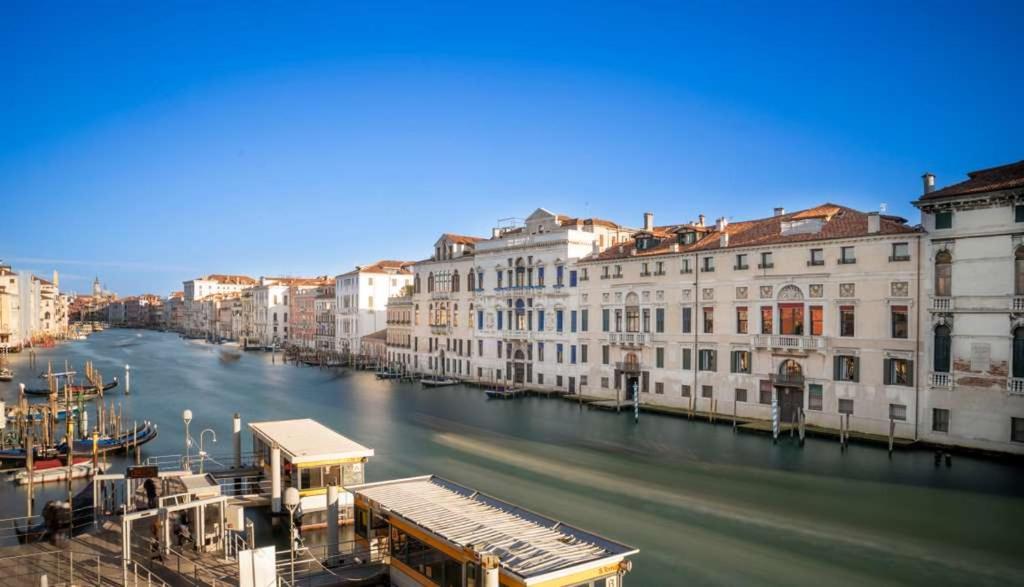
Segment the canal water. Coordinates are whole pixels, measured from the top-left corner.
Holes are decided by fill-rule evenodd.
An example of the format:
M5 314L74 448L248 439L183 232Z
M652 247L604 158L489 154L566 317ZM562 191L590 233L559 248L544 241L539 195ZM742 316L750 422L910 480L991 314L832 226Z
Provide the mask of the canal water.
M803 449L785 437L775 446L767 436L734 433L731 427L643 413L637 426L630 415L589 410L567 401L531 398L512 401L488 401L480 389L461 386L435 389L374 379L372 373L342 373L271 362L270 353L246 353L237 363L220 362L220 348L167 333L111 329L84 340L38 351L38 372L53 358L56 367L68 359L78 368L91 359L107 380L116 374L123 383L125 363L132 365L132 394L124 397L121 385L107 397L123 403L126 421L148 419L159 424L160 436L145 447L144 455L180 454L185 446L181 411L193 410L192 435L212 427L219 442L209 452L231 453L231 414L240 412L244 423L264 419L311 417L377 451L367 468L368 481L434 473L639 548L628 585L845 584L1024 584L1024 468L1020 464L955 456L951 467L935 466L930 451L898 451L890 461L884 449L854 445L842 454L837 442L809 439ZM5 516L24 515L25 494L11 484L0 487L0 512ZM0 396L12 406L18 380L29 381L28 353L11 356L17 382L0 384ZM39 497L59 496L62 490L50 487Z

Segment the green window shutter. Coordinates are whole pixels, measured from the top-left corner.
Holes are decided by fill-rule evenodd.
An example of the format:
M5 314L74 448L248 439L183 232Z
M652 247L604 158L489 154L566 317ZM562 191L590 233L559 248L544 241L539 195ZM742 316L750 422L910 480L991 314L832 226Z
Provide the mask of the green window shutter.
M909 387L914 385L914 361L912 360L907 361L908 365L908 377L907 379Z
M883 382L886 386L891 384L891 359L883 359Z
M833 361L833 380L838 381L840 378L840 356L834 356Z

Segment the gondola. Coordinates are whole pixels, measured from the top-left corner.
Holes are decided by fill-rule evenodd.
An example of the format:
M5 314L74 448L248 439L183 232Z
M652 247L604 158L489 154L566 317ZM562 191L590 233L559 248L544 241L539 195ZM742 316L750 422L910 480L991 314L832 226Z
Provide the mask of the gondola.
M432 377L428 378L424 378L420 380L421 384L427 387L439 387L455 385L459 383L456 379L445 377Z
M69 390L72 395L81 395L89 397L98 395L97 388L91 385L71 385ZM37 388L33 389L25 389L25 394L29 395L44 396L49 396L50 392L49 388ZM118 381L116 379L104 384L102 388L104 392L114 388L118 385ZM63 395L64 391L63 387L60 387L57 392L59 396Z
M131 447L144 444L156 438L158 430L156 425L146 421L135 428L116 437L105 437L97 440L97 453L102 454L112 453L130 449ZM41 450L38 447L34 449L34 460L43 460L66 454L67 450L67 443L62 443L53 449ZM24 448L13 448L0 451L0 461L6 462L21 463L26 460L26 452ZM94 441L90 438L73 441L73 454L88 456L92 454Z

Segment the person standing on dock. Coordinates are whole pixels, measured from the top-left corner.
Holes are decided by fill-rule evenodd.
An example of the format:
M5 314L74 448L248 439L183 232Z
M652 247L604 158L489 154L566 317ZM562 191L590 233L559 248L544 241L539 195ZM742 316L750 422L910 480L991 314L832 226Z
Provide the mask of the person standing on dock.
M151 478L147 478L144 484L144 488L147 499L147 508L152 509L157 507L157 492L155 484Z

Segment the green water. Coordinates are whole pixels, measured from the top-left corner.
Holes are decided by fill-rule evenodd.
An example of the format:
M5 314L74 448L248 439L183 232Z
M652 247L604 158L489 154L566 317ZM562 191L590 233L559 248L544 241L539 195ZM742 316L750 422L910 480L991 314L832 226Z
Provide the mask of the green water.
M635 426L630 415L593 411L559 400L487 401L481 390L461 386L428 390L417 385L380 381L366 373L337 374L312 368L271 363L270 353L247 353L236 363L222 364L217 347L149 331L113 330L38 353L41 371L49 358L78 366L91 359L107 379L117 374L123 383L124 363L132 364L132 396L119 387L107 397L123 403L127 419L151 419L160 425L160 436L145 447L145 455L180 454L183 449L182 409L193 409L192 435L212 427L221 443L210 452L230 453L231 414L239 411L245 421L311 417L376 450L367 470L368 481L434 473L639 548L628 585L779 584L1024 584L1024 466L956 456L952 468L934 466L931 452L905 450L890 460L883 449L855 445L842 454L837 443L810 439L802 449L787 439L774 446L766 436L733 433L730 427L644 414ZM0 507L5 515L23 515L25 498L12 484L0 487ZM19 380L30 376L27 353L11 357ZM0 395L9 402L16 396L16 385L0 383ZM61 492L49 487L40 498Z

